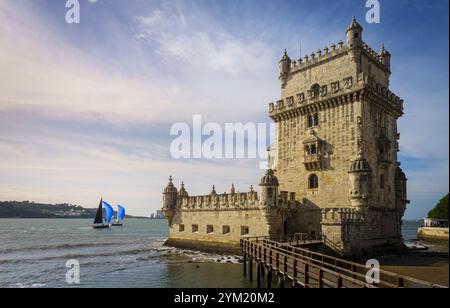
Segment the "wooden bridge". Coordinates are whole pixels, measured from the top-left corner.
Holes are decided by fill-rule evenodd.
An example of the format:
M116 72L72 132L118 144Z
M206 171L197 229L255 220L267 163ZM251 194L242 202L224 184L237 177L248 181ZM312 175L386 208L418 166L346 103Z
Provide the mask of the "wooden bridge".
M445 288L445 287L409 277L381 270L379 283L375 284L366 282L366 275L369 269L360 264L318 253L299 247L299 244L317 243L321 239L288 239L285 243L272 240L266 237L241 238L241 247L244 257L244 276L249 276L250 281L254 281L254 263L256 267L256 280L258 289L262 287L262 278L266 275L267 288L271 288L275 277L277 280L278 288L284 288L288 282L295 288Z

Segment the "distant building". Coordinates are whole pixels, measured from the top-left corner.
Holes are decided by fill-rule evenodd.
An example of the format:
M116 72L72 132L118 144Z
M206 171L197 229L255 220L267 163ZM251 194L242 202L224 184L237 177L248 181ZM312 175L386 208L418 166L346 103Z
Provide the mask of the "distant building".
M178 191L171 178L163 193L163 210L169 222L170 232L168 243L177 246L238 247L240 238L250 236L268 236L276 238L297 233L321 234L325 236L328 247L345 256L402 248L403 244L401 231L402 219L408 203L406 185L407 180L398 160L400 134L396 123L403 114L403 101L389 89L391 70L391 55L383 45L378 53L363 41L363 29L354 18L346 32L347 41L338 43L294 61L285 52L280 62L281 99L269 105L269 116L277 125L277 142L271 149L271 160L276 156L277 163L260 179L259 194L251 188L249 192L237 193L233 186L228 194L217 194L214 186L210 194L202 196L189 196L183 183Z
M442 219L426 218L424 221L423 227L432 228L448 228L449 226L449 221L447 220Z
M156 213L152 213L150 217L152 219L164 219L166 218L164 212L160 210L156 211Z
M164 212L160 210L159 210L156 212L155 219L164 219L166 218Z

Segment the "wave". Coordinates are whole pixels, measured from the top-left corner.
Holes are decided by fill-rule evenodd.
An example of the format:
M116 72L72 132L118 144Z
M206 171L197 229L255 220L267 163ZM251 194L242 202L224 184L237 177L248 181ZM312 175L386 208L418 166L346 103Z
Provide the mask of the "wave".
M10 288L26 289L31 288L45 288L46 286L46 284L41 283L27 284L21 283L17 283L10 286Z
M71 249L82 248L99 247L106 246L104 247L122 245L126 244L130 244L130 242L116 242L112 243L69 243L50 245L41 246L37 246L18 248L13 248L0 250L0 254L14 253L18 252L37 251L35 250L44 251L54 250Z
M140 249L131 249L127 250L106 252L92 253L68 254L52 256L47 256L31 258L9 259L0 259L0 264L17 263L26 262L43 261L60 260L79 259L94 258L99 257L120 256L133 255L137 255L143 253L148 253L150 249L146 248Z
M2 250L1 253L9 253L29 251L46 251L57 250L63 252L70 249L96 247L112 247L117 246L118 249L103 251L99 250L82 252L69 252L53 255L29 257L24 256L22 257L6 258L0 259L0 264L19 264L25 262L34 262L58 260L80 259L84 259L84 263L90 258L113 257L127 256L134 257L134 261L152 261L168 263L185 263L189 262L202 263L231 263L236 264L242 262L242 258L238 256L232 255L216 254L186 249L164 246L166 238L159 238L147 243L126 242L116 243L68 243L52 245L40 246ZM119 249L121 245L130 245L130 247Z

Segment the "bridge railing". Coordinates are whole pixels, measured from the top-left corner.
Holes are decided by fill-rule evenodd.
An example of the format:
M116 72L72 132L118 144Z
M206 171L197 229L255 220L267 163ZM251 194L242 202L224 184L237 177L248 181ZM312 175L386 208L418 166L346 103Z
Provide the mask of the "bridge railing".
M387 288L410 287L435 288L445 288L442 286L406 276L400 275L379 269L380 281L378 284L368 284L366 281L366 275L369 269L365 266L361 264L304 249L280 242L274 241L267 237L253 237L241 239L241 247L244 254L261 261L274 268L283 272L298 273L298 266L301 265L313 271L307 273L303 267L302 274L311 277L318 276L314 274L321 273L334 277L335 282L329 281L329 285L339 285L339 279L343 283L351 284L354 287L376 287ZM284 268L279 268L281 264ZM345 287L342 283L341 287ZM322 277L320 275L316 278Z

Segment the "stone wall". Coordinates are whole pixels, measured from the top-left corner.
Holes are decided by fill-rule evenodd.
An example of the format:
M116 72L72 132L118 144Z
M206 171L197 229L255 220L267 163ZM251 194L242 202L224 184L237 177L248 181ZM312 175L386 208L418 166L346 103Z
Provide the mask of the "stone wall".
M449 228L433 228L423 227L418 230L418 237L421 238L429 240L437 240L448 241L449 239Z
M277 236L284 231L279 229L283 224L282 217L272 210L261 209L257 207L236 210L232 209L228 210L187 210L177 211L170 226L170 240L179 241L183 241L187 243L197 241L210 246L218 245L232 247L238 247L241 237L268 236Z

